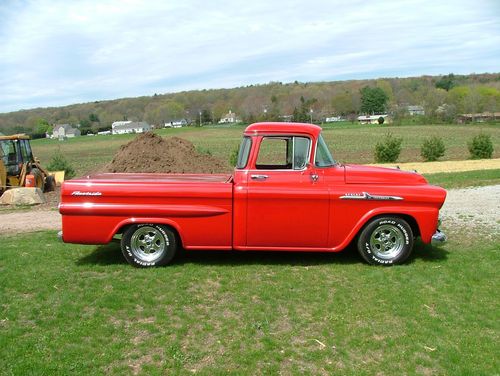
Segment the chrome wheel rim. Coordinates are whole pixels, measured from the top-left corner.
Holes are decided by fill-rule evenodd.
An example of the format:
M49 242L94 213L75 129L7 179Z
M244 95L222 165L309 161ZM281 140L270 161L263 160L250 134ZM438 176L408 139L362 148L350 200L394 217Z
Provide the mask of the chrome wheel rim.
M398 227L391 225L379 225L372 233L370 240L370 248L375 256L381 259L388 260L393 259L399 255L402 251L405 243L405 238L403 232Z
M156 228L149 226L144 226L137 229L132 236L130 244L131 244L131 250L134 255L143 261L148 262L154 261L161 257L166 248L166 242L162 233Z

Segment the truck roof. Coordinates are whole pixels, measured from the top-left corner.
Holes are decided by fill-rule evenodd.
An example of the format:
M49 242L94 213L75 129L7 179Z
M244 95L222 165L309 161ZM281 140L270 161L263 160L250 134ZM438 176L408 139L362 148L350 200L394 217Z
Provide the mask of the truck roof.
M271 122L262 122L260 123L255 123L250 125L245 129L244 134L249 136L253 135L266 134L294 134L299 133L313 135L316 139L320 133L322 128L314 124L302 123Z

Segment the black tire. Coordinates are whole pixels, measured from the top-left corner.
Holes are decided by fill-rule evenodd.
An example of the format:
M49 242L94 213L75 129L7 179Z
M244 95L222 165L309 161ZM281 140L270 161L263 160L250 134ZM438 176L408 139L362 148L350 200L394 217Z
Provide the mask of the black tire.
M155 224L141 224L131 226L125 231L122 237L121 244L122 253L129 264L142 268L167 265L174 257L177 251L177 241L175 233L166 226Z
M54 190L56 185L54 176L46 176L44 188L45 193L46 192L50 192Z
M372 220L365 226L359 235L357 243L358 251L365 261L371 264L388 266L403 263L410 255L413 249L414 239L412 229L406 221L398 217L379 217Z
M42 172L37 168L32 168L29 173L29 174L34 176L35 183L35 187L41 189L43 193L44 191L44 180Z

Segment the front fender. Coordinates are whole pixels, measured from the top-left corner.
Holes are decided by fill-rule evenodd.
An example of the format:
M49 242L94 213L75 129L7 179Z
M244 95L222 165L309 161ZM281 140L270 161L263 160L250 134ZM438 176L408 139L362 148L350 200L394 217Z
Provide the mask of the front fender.
M364 226L374 218L381 216L407 216L413 218L418 227L422 241L425 243L430 243L433 235L437 229L439 210L433 207L410 207L406 208L386 206L386 207L375 208L366 212L362 217L357 220L354 226L350 226L350 229L342 236L341 232L333 228L334 240L338 240L337 244L333 245L332 250L339 251L348 246L354 239Z

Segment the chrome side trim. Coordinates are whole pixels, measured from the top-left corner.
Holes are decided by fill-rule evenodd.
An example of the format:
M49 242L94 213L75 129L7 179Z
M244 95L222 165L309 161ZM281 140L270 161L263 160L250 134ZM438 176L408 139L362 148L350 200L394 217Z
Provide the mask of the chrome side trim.
M399 196L374 195L372 195L366 192L361 192L363 193L347 193L342 196L338 197L341 199L346 200L391 200L389 201L396 200L404 200L404 198Z

